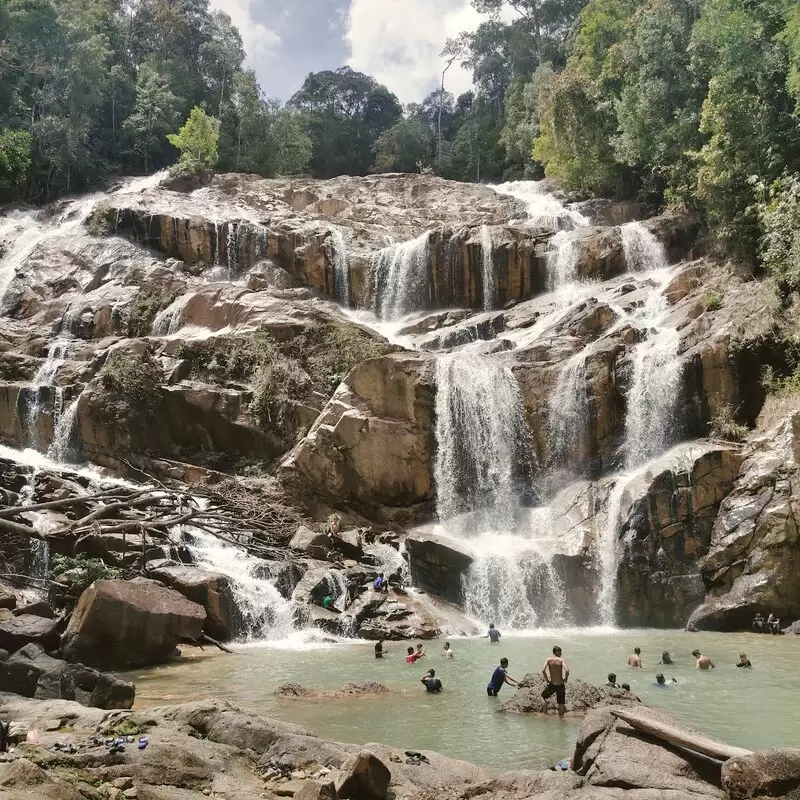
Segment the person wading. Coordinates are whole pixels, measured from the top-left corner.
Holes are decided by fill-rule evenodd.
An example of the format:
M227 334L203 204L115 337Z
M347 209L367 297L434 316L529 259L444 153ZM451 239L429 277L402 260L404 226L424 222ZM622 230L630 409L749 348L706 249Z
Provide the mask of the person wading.
M569 669L567 663L562 657L562 649L558 646L553 646L553 655L546 660L542 672L543 677L549 683L541 695L545 701L554 694L556 695L557 708L559 716L563 716L566 710L565 703L566 693L565 689L569 674Z

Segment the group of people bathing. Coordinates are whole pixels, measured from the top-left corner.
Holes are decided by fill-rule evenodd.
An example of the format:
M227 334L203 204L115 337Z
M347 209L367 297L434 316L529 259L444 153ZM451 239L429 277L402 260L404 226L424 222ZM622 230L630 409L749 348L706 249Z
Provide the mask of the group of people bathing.
M563 656L561 647L555 645L552 650L552 655L546 659L541 673L547 685L540 695L545 702L545 714L547 700L555 695L558 716L563 716L566 711L566 686L569 676L569 668ZM487 695L494 698L498 695L504 684L519 686L519 681L508 674L509 660L501 657L499 664L493 671L487 687ZM443 686L434 669L430 669L419 678L428 693L436 694L442 691ZM716 668L713 661L696 648L692 652L697 670L705 671ZM413 664L428 655L422 643L415 648L411 646L407 647L405 660L407 664ZM643 669L641 648L636 647L627 660L627 667ZM609 673L605 687L631 691L630 685L626 683L618 684L616 673ZM663 673L658 672L653 685L658 688L666 688L671 683L678 683L674 676L668 683ZM492 623L483 638L488 638L494 644L500 641L501 633ZM446 660L454 658L454 652L449 642L444 642L441 657ZM749 668L753 667L746 653L740 653L737 668ZM385 655L384 640L379 640L375 645L375 658L381 659ZM675 663L668 651L663 651L659 665L671 665Z

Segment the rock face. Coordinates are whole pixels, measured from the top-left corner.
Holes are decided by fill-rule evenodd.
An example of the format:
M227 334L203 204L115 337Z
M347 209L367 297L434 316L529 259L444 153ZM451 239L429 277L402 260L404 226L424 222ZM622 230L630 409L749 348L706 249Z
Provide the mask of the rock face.
M11 618L0 622L0 647L12 653L30 643L40 644L42 647L49 648L56 646L58 642L57 623L54 619L29 615L24 615Z
M458 603L462 598L462 577L474 560L474 556L467 547L452 540L428 533L416 532L406 538L406 549L409 556L409 566L412 580L416 586Z
M620 542L624 549L618 571L619 593L618 622L625 626L680 627L703 598L704 590L699 564L710 548L712 529L720 504L731 489L742 459L737 448L711 445L680 446L649 466L646 475L641 475L626 487L626 495L633 500L619 530Z
M0 691L13 693L45 700L53 699L74 700L86 706L108 709L128 709L132 707L135 696L135 684L78 664L73 664L47 656L41 648L30 643L0 664Z
M233 592L231 579L223 574L194 567L176 566L162 566L149 572L150 577L164 583L169 587L177 591L189 600L203 607L206 613L204 631L213 638L222 641L230 640L238 632L239 614Z
M592 710L612 706L627 707L641 705L640 698L625 690L606 687L596 687L580 679L572 679L567 682L566 693L566 713L570 715L583 715ZM541 675L526 675L515 694L501 706L500 711L523 714L544 714L556 712L554 696L545 702L540 695L547 685Z
M730 800L745 800L756 797L785 797L790 798L800 793L800 749L774 749L755 753L749 756L741 756L730 759L722 765L722 786Z
M688 796L699 800L723 800L725 794L719 787L719 769L706 759L681 750L661 746L658 741L637 732L626 724L614 718L607 709L599 709L589 713L581 725L571 767L585 779L585 786L596 791L604 787L624 787L629 792L640 791L644 797L662 800L685 800ZM651 709L642 709L650 718L687 730L686 726L676 722L662 712Z
M200 634L206 619L206 611L199 604L191 602L177 592L150 582L135 583L118 580L97 581L84 591L79 600L64 636L63 651L66 659L102 667L133 667L163 663L170 658L180 639L196 639Z
M375 516L394 516L396 508L427 506L432 496L432 463L430 434L432 429L433 395L428 357L404 353L364 362L349 374L305 437L283 461L280 468L282 480L289 485L307 487L332 502L352 505Z
M705 601L690 617L689 627L707 630L749 629L755 613L774 613L784 621L800 618L800 582L796 579L800 571L800 504L800 411L794 409L756 438L730 493L723 501L712 532L709 552L702 562L702 574L707 590Z
M389 768L374 754L367 750L362 750L350 756L342 765L340 769L340 776L336 783L337 792L340 798L355 800L385 800L387 796L391 775Z

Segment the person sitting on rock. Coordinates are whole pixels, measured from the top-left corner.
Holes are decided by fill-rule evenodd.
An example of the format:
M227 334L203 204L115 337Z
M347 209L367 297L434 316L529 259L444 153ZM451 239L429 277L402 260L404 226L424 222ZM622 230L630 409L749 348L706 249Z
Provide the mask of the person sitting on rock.
M445 659L454 659L454 653L449 642L444 642L442 656Z
M487 686L487 692L488 696L496 697L504 684L514 685L518 685L518 681L507 674L507 670L509 662L507 658L501 658L499 666L494 669L490 681Z
M620 688L617 683L617 677L615 673L609 673L607 677L607 681L606 686L608 688Z
M634 653L629 656L627 662L627 666L634 668L643 668L641 656L641 649L638 647L634 648Z
M762 635L765 631L765 621L762 615L758 611L753 620L752 625L753 632L762 633Z
M501 637L500 631L496 629L494 623L490 623L488 631L486 635L480 638L489 638L491 643L494 644L499 642Z
M440 693L442 689L442 684L439 678L436 677L434 669L429 669L427 673L420 678L420 682L425 685L427 693Z
M692 653L696 660L696 670L706 671L715 668L714 664L708 656L703 656L699 650L695 649Z
M661 659L659 662L660 665L671 665L674 663L669 652L663 650Z
M337 613L341 613L339 609L336 608L334 604L334 600L331 594L327 594L323 599L321 604L323 608L329 611Z
M736 666L739 668L752 668L752 663L748 658L746 653L739 653L739 661Z
M766 625L768 632L774 635L779 634L780 630L780 620L772 613L770 613L767 621Z
M389 582L384 578L384 573L380 573L373 582L373 590L380 592L388 592L389 588Z

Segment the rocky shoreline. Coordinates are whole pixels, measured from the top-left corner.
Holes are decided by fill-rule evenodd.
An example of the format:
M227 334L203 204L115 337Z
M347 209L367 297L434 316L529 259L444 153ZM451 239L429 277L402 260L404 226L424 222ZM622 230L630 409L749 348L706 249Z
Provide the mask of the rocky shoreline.
M11 800L192 800L206 797L257 800L291 797L301 800L432 800L466 800L483 796L501 800L599 800L621 798L633 800L742 800L753 797L795 797L800 790L800 750L775 750L739 755L722 762L665 743L614 717L608 707L589 711L581 725L569 768L539 772L516 772L492 776L478 767L431 752L402 751L377 744L351 745L324 740L299 726L254 715L225 702L209 700L130 712L92 709L64 700L33 700L0 693L0 719L11 721L12 752L0 753L0 793ZM694 735L689 729L658 711L639 706L638 717ZM125 743L114 752L107 743L121 740Z

